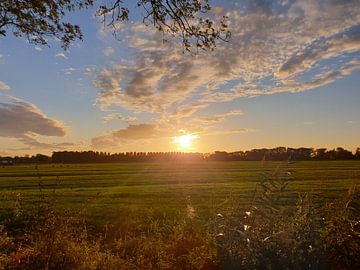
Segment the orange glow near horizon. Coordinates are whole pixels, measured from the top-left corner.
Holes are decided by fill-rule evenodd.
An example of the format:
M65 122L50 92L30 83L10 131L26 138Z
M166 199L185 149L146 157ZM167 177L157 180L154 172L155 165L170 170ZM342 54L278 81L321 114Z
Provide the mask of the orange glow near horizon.
M184 151L188 151L192 149L192 142L197 139L199 138L199 136L195 134L186 134L184 135L175 137L173 141L173 143L178 145L179 148Z

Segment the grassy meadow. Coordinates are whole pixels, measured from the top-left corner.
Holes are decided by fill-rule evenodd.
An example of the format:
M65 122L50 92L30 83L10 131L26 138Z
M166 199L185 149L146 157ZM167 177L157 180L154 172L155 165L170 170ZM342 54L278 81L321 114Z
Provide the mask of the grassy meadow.
M309 269L339 269L326 266L329 261L338 267L347 263L343 269L355 269L358 265L349 261L360 248L357 219L358 215L344 214L353 199L359 204L358 197L347 199L348 189L360 184L360 161L308 161L304 162L228 162L176 163L163 162L145 163L21 165L0 167L0 269L34 269L258 269L266 266L278 269L304 269L304 265L310 265ZM341 260L332 259L342 248L328 243L346 243L346 250ZM355 237L351 236L351 248L348 252L348 236L356 232ZM319 205L328 207L320 213L317 209ZM277 237L285 231L287 236Z
M206 216L236 201L246 204L254 191L256 184L263 178L265 173L272 173L280 166L285 167L290 179L287 191L288 201L290 205L302 194L313 191L322 192L323 200L330 200L344 194L351 184L360 182L360 161L313 161L309 162L298 162L287 164L283 162L213 162L191 163L130 163L108 164L68 164L0 166L1 209L11 202L10 197L20 192L25 204L32 204L38 200L40 195L50 195L54 193L59 207L68 208L83 208L85 203L87 209L95 216L109 219L118 217L122 213L140 213L152 211L169 214L184 210L188 204L192 204L201 217Z

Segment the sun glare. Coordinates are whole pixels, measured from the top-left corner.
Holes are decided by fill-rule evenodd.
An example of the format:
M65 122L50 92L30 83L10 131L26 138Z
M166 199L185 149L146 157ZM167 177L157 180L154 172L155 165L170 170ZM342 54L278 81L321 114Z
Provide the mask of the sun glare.
M187 150L191 149L192 144L192 140L193 141L199 138L199 136L195 134L188 134L180 136L174 138L174 142L176 145L177 143L179 147L184 150Z

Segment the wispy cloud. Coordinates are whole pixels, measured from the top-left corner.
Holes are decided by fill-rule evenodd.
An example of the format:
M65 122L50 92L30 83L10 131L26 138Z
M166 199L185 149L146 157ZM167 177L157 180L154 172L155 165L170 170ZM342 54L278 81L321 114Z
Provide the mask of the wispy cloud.
M109 46L107 48L106 46L103 50L104 55L109 56L111 56L115 51L113 47Z
M88 76L90 76L94 74L96 67L97 66L92 65L90 66L88 66L84 68L84 74Z
M113 114L109 114L103 117L102 120L105 124L106 123L112 120L118 120L129 123L137 120L137 118L132 116L126 116L119 113L111 113Z
M133 65L126 65L117 64L110 68L103 69L94 81L94 85L101 90L98 96L97 104L103 109L112 104L118 104L130 110L162 113L173 104L178 101L182 101L199 85L203 84L207 79L206 71L203 67L204 74L200 74L196 70L198 67L192 62L182 56L175 53L169 55L167 50L160 50L155 52L151 51L144 51L141 56L137 59Z
M230 116L238 116L243 114L244 113L240 110L233 110L228 112L220 114L217 114L209 116L196 118L192 121L200 123L206 125L210 124L212 125L216 123L221 122Z
M341 55L349 54L360 50L360 28L355 28L330 37L328 39L317 41L315 41L302 51L298 52L293 56L291 57L281 66L277 75L284 77L293 76L306 71L313 67L317 63L323 60L329 59L337 57Z
M251 132L255 132L255 129L247 128L240 128L236 129L232 129L222 130L210 131L204 134L204 135L209 136L229 135L232 134L242 134Z
M124 145L124 143L134 141L143 140L147 140L156 138L169 136L170 135L160 129L157 125L153 124L141 124L137 125L130 125L126 128L122 129L99 136L92 139L92 146L96 148L113 147Z
M209 106L209 104L205 103L194 103L196 104L192 104L180 106L175 109L171 114L172 117L179 118L183 118L188 117L192 115L199 110L205 108Z
M11 87L9 85L2 81L0 81L0 89L5 90L11 90Z
M5 58L3 54L0 54L0 64L5 64Z
M14 150L18 150L25 151L23 150L42 149L48 149L52 150L56 149L61 150L66 149L69 147L75 146L75 143L71 143L67 142L63 143L48 143L40 142L37 135L36 134L32 134L30 133L18 138L18 141L22 142L26 147L19 149L12 149Z
M64 68L64 72L66 75L70 75L76 71L76 68L70 67L65 69Z
M351 125L359 123L359 121L351 120L347 120L345 123L349 125Z
M163 44L162 39L141 25L134 25L127 30L128 46L139 51L134 63L116 64L101 71L93 84L100 89L97 104L103 108L112 104L117 104L128 109L163 113L176 102L186 102L190 95L199 99L201 103L230 101L237 98L284 92L298 92L313 89L330 83L357 70L351 61L354 61L353 53L360 51L360 6L357 1L341 1L325 0L320 2L304 0L290 1L244 1L240 7L229 11L214 9L221 16L225 11L231 20L232 39L229 43L218 46L214 53L191 55L185 54L169 43ZM326 61L333 61L326 71L318 68ZM344 61L337 61L340 56Z
M68 59L68 58L65 54L64 52L59 52L55 54L55 57L60 57L61 58Z

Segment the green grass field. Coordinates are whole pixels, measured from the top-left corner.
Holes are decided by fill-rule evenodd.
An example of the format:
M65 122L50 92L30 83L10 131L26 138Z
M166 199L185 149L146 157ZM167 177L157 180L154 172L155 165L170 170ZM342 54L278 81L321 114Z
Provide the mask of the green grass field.
M68 164L9 166L0 167L0 173L1 209L5 208L11 204L13 195L20 193L24 204L34 205L42 194L48 195L54 192L57 202L57 207L75 209L84 207L91 217L101 222L109 222L122 216L135 215L141 215L151 212L157 215L172 215L186 210L187 205L191 204L199 217L207 218L211 214L226 208L230 204L238 203L247 204L254 190L256 183L262 178L265 172L274 172L279 165L284 166L285 163L267 162L222 162L186 163L158 163L88 164ZM313 191L320 192L326 201L343 195L352 183L360 184L360 161L330 161L312 162L297 162L286 165L286 170L290 172L291 180L286 195L288 199L287 203L291 204L302 194Z
M348 187L360 184L360 161L355 161L320 162L224 162L176 163L80 164L33 165L0 167L0 269L231 269L359 269L360 262L357 258L360 248L359 225L359 192L354 188L348 193ZM307 192L315 196L303 197Z

